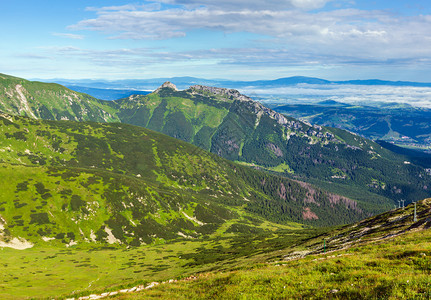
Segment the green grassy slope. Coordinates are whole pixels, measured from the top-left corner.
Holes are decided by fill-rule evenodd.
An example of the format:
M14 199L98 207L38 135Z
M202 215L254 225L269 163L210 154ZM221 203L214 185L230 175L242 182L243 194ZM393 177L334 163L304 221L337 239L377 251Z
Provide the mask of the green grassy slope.
M251 263L236 270L198 274L193 280L181 280L171 283L165 283L135 294L129 293L117 298L122 299L160 298L165 299L264 299L285 298L300 299L304 298L323 299L428 299L431 295L431 233L429 229L431 225L431 199L418 202L418 221L413 223L413 206L386 213L340 229L335 230L290 248L265 255ZM322 243L326 238L326 248ZM270 263L261 263L269 259Z
M422 199L431 196L430 190L431 178L423 167L406 163L407 157L390 152L374 142L340 129L310 125L291 118L285 117L240 94L234 90L196 86L184 91L179 91L167 84L148 96L134 96L109 103L118 111L118 116L123 122L150 128L189 142L231 160L301 180L306 180L335 192L368 202L362 195L371 195L379 201L383 198L395 200L404 199L411 201Z
M174 241L163 244L126 248L119 245L100 247L90 244L80 244L69 248L57 247L47 243L22 251L5 248L1 250L3 261L0 265L0 295L2 299L44 298L53 297L60 299L92 294L100 294L140 285L147 286L153 281L166 282L171 279L179 281L172 283L166 283L142 293L121 294L120 299L138 299L154 297L174 299L188 298L237 298L241 295L246 298L260 299L283 297L291 298L314 297L321 299L331 296L341 298L401 298L428 297L430 290L430 262L431 248L429 231L431 200L418 203L418 222L413 223L413 206L386 213L355 224L336 229L304 230L286 230L239 236L229 235L199 239ZM326 248L322 243L326 238Z
M183 281L171 286L174 290L173 297L187 289L190 296L232 295L245 289L239 281L254 282L256 289L251 290L250 297L269 294L287 284L283 276L273 272L276 266L263 269L258 264L308 253L313 256L323 251L322 239L326 237L328 249L332 251L354 243L358 233L367 233L370 239L378 239L380 231L386 236L408 229L407 222L401 226L396 220L407 220L412 211L410 207L328 233L328 229L302 229L298 223L317 225L338 223L363 217L366 212L358 210L358 203L327 193L308 185L238 165L194 146L144 128L121 124L82 123L66 121L46 121L0 114L0 245L3 261L0 265L0 298L6 299L75 297L92 293L100 293L152 282L184 278L196 273L225 272L207 275L208 281L199 281L200 288L185 286ZM418 206L419 225L412 228L424 228L428 223L429 201ZM272 274L268 282L275 282L271 291L262 286L250 266L262 273ZM331 283L321 283L328 275L319 270L313 274L315 285L326 291ZM362 286L371 289L373 282L366 278ZM12 250L11 246L33 246L24 250ZM333 287L341 291L348 287L348 282ZM150 291L162 296L166 295L162 288ZM217 280L227 273L233 280ZM350 269L345 267L342 274L349 274ZM232 274L240 274L238 282ZM311 292L320 293L312 285ZM286 266L291 262L277 262Z
M311 256L303 260L259 266L246 270L204 274L195 279L162 284L148 290L134 294L128 294L117 297L116 299L148 299L152 298L165 299L429 299L431 295L431 288L430 263L428 258L431 254L430 233L412 234L397 238L391 242L343 251L336 252L328 255Z
M231 233L223 236L214 236L203 239L182 239L155 245L143 245L139 247L125 247L117 244L109 245L86 244L82 243L71 247L57 247L49 243L41 244L25 250L17 250L9 248L0 248L2 259L0 266L0 299L6 299L49 298L62 299L112 291L147 283L179 278L185 278L197 272L205 272L219 270L229 270L238 265L250 264L254 256L272 252L276 249L282 249L293 245L299 241L308 239L315 234L314 230L295 230L270 231L259 234L240 235Z
M61 85L30 81L2 74L0 74L0 110L7 113L35 118L55 120L96 121L101 122L108 122L117 121L116 112L102 101L85 94L79 93L71 90Z
M84 123L65 121L44 121L1 114L0 119L0 182L3 191L0 195L0 212L8 238L21 237L33 243L43 243L41 239L52 239L51 243L64 244L88 242L112 242L130 245L156 243L183 237L193 238L215 234L254 232L261 232L282 226L274 223L295 226L299 223L318 226L344 223L358 220L371 213L352 200L325 192L311 186L235 164L194 146L153 131L124 124L102 123Z
M233 258L241 260L248 256L272 251L292 244L313 234L310 230L302 230L303 225L323 225L344 223L363 218L368 212L352 201L294 181L235 164L194 146L153 131L124 124L36 120L0 113L0 246L3 262L0 266L0 299L17 299L33 297L57 297L63 295L78 295L158 280L231 265Z

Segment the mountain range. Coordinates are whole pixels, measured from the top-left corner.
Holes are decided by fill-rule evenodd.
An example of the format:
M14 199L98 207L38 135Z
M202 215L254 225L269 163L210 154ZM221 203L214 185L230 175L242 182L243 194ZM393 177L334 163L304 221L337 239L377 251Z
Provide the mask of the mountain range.
M341 129L314 125L280 114L233 89L212 87L196 84L182 91L168 81L148 95L132 95L113 101L104 101L57 84L35 82L0 74L0 245L3 261L0 265L0 297L4 299L104 297L121 294L126 298L151 297L151 288L162 282L176 290L168 293L154 288L155 296L177 298L181 295L211 297L243 294L254 298L282 296L289 297L336 297L377 298L407 294L413 298L426 295L429 284L429 241L426 229L430 227L430 201L424 200L393 211L394 206L407 199L407 204L430 196L431 176L428 168L409 153L393 152L368 139ZM208 281L195 281L202 287L188 286L181 292L182 284L197 279L196 273L207 274ZM404 265L411 276L396 274L393 262ZM276 275L280 266L289 267L290 276ZM305 285L287 282L285 278L299 278L306 281ZM320 255L339 250L337 259ZM399 246L385 242L395 237L399 240ZM243 291L242 279L249 283ZM148 289L145 294L129 294ZM424 236L413 234L419 230ZM385 211L382 215L366 218Z
M358 201L371 212L377 212L404 198L409 202L428 197L430 193L431 179L424 167L411 163L407 156L397 154L387 150L372 141L339 129L308 124L292 118L286 117L241 94L237 90L196 85L184 90L179 90L172 83L165 83L150 95L136 95L114 101L102 101L57 85L26 81L3 75L5 88L9 96L0 98L0 110L12 114L18 114L55 120L61 119L112 122L121 122L151 129L185 141L225 158L249 166L302 181L307 181L325 189ZM58 100L37 101L37 97L41 92L55 95L57 89ZM28 87L39 86L42 91L34 92ZM71 92L70 99L63 96ZM39 111L46 111L42 116Z
M128 97L134 95L146 95L150 93L149 91L130 90L118 89L95 88L72 85L67 87L74 91L87 94L98 99L107 100L115 100Z
M207 87L198 85L182 91L177 90L174 86L166 84L148 96L136 96L110 102L111 106L119 111L118 116L123 122L152 129L194 144L213 153L237 162L300 180L307 180L325 188L361 201L363 196L369 204L369 195L376 194L393 200L423 198L428 196L427 185L429 178L424 168L408 163L408 158L386 150L376 143L345 131L328 127L314 126L282 115L241 94L237 90ZM386 202L379 198L378 203Z
M325 85L373 85L382 86L382 85L393 86L431 87L431 83L423 82L397 81L391 81L375 79L359 80L332 81L313 77L297 76L269 80L243 81L220 79L208 79L192 77L178 77L164 78L144 79L122 80L90 80L86 79L78 80L59 79L41 80L42 81L55 82L59 84L67 86L73 89L74 86L104 89L142 90L154 90L164 82L174 82L179 89L186 89L192 85L220 86L222 87L240 89L248 87L261 88L272 88L295 85L302 84Z

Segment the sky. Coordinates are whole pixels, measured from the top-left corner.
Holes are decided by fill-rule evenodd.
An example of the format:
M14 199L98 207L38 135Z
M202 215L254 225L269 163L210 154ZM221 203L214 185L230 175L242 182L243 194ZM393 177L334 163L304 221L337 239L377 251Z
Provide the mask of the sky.
M424 82L431 82L431 2L427 0L263 0L164 0L154 1L74 0L70 1L38 0L20 0L12 1L0 0L0 39L0 73L26 78L107 79L141 79L165 77L189 76L212 79L252 80L263 79L273 79L292 76L309 76L333 80L366 79L402 80Z

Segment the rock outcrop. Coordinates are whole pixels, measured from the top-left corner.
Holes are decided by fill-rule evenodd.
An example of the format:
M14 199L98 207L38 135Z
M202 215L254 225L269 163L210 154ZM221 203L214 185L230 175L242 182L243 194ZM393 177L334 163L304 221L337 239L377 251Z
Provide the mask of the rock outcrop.
M240 93L238 90L200 85L193 85L186 91L192 94L196 94L206 96L210 95L219 96L220 101L240 101L249 107L252 112L257 115L256 128L259 123L261 118L264 114L268 116L284 127L294 131L304 131L304 134L308 136L314 136L328 141L337 142L338 141L333 134L329 133L320 126L315 126L307 132L302 121L294 120L289 120L283 115L271 109L266 107L259 102L255 101L251 98ZM167 82L166 84L174 86L173 84Z
M172 83L168 81L164 83L161 86L155 90L155 94L156 93L165 88L169 88L174 90L177 91L178 91L177 86Z
M220 88L216 87L212 87L200 85L192 85L189 90L193 93L196 94L200 94L207 95L209 94L220 95L227 98L229 100L249 101L253 101L252 99L242 94L237 90L233 89Z

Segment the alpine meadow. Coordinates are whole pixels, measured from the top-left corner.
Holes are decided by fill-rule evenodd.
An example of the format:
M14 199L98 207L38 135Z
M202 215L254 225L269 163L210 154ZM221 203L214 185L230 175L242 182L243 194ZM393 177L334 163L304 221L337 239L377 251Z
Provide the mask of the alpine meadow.
M186 299L431 299L431 51L431 6L428 0L406 1L287 0L251 1L146 0L40 1L23 0L19 2L0 1L1 40L0 65L0 298L5 300Z

